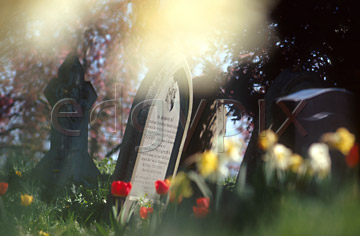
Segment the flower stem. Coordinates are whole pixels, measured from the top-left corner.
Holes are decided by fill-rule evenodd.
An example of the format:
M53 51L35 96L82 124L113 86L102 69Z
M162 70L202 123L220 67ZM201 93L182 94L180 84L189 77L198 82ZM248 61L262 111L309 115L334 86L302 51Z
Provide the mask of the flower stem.
M3 222L5 221L6 217L5 208L2 197L0 195L0 206L1 218Z
M217 213L220 209L220 205L222 194L223 186L221 182L222 181L218 181L217 183L216 190L215 208L215 210Z

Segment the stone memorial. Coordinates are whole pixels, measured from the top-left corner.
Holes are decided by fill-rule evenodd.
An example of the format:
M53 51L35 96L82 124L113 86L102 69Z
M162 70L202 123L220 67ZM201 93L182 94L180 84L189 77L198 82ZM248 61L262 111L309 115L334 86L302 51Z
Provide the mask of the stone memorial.
M219 85L214 82L214 78L210 78L205 76L201 76L193 79L193 106L191 116L191 126L187 135L181 159L180 166L188 166L187 159L194 154L199 153L216 148L223 151L223 147L217 147L218 143L218 137L224 137L226 122L226 110L224 106L221 102L224 97L219 89ZM194 164L192 168L195 168Z
M344 89L336 88L325 88L323 89L305 89L277 99L276 101L278 105L274 110L273 126L284 133L279 138L279 142L285 144L295 152L305 157L307 156L308 149L312 143L319 142L323 133L334 132L339 128L343 127L347 129L352 133L357 134L358 126L358 118L356 115L356 98L354 94ZM346 168L345 160L340 153L334 152L331 156L333 173L342 175ZM287 126L282 128L281 126L287 119L291 119ZM284 117L286 110L294 114L289 114Z
M189 69L185 60L180 57L175 56L171 56L150 71L142 82L133 102L116 166L115 172L113 176L113 180L119 180L132 183L132 190L124 202L125 213L133 202L144 196L153 202L157 202L159 198L154 186L156 180L162 180L168 177L176 174L190 121L192 105L192 83Z
M265 112L261 114L255 114L254 121L254 128L241 165L246 165L247 171L247 181L251 182L256 170L261 163L262 153L258 147L259 129L260 131L259 122L261 118L265 121L265 125L264 129L278 129L274 125L274 119L278 119L280 123L285 121L286 116L283 112L275 111L277 108L276 100L279 98L304 89L316 88L320 88L324 87L324 82L316 73L304 71L293 71L290 69L284 69L275 79L267 90L264 98ZM287 135L291 136L291 134L286 133L282 134L283 140L287 140ZM275 114L279 117L274 118Z
M286 108L290 111L292 111L297 107L302 108L294 118L295 122L291 122L288 127L284 130L284 134L290 132L293 134L291 139L287 141L294 151L301 154L306 155L309 147L312 143L318 142L323 134L329 132L335 132L339 127L344 127L355 133L357 129L356 115L354 117L355 103L356 102L354 94L344 89L336 88L325 88L323 89L308 89L299 91L277 99L277 103L286 104ZM274 127L280 127L280 122L285 120L274 119ZM282 106L278 106L274 112L278 114L281 113ZM280 135L280 142L285 141ZM303 104L301 107L298 105Z
M100 173L88 153L88 135L89 115L90 109L97 98L97 95L91 83L84 80L84 70L77 57L70 53L58 70L58 78L53 78L43 92L52 108L51 117L51 145L50 149L36 166L33 172L36 177L47 187L56 187L63 186L68 183L73 183L82 184L88 187L96 187L97 179Z

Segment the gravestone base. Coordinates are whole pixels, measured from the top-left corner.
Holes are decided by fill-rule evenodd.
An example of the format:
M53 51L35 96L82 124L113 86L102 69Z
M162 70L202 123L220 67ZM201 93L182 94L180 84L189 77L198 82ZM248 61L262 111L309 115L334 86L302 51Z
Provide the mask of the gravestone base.
M100 173L95 165L91 159L88 153L80 152L75 152L70 154L66 157L60 157L54 152L50 152L45 155L43 159L39 162L34 171L35 176L39 179L41 183L48 187L54 186L58 187L65 186L69 184L79 184L92 188L96 187L98 178L100 175Z

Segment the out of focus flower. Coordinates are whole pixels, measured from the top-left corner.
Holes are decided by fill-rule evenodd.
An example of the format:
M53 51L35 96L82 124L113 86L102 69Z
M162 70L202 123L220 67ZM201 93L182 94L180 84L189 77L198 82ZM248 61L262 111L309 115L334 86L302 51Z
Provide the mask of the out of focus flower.
M201 156L200 160L198 162L198 168L202 176L206 177L213 173L213 172L217 170L218 166L218 158L214 152L212 151L205 151Z
M210 199L205 197L201 197L203 198L197 198L196 201L196 206L193 206L193 210L194 214L197 218L202 218L206 216L209 212Z
M174 198L178 198L180 196L187 198L191 197L193 193L191 186L191 182L190 181L184 172L178 172L178 173L175 177L170 180L171 184L170 190L176 197Z
M275 166L276 168L281 170L285 170L289 167L290 163L290 158L292 154L292 151L281 144L276 144L273 149L273 153L275 158Z
M207 197L200 197L202 198L197 198L196 201L197 206L200 207L209 208L210 203L210 199Z
M155 186L156 192L160 195L164 195L168 193L170 186L170 182L167 178L166 180L159 180L155 181Z
M327 145L322 143L315 143L310 146L309 150L310 162L310 166L313 172L317 173L322 177L326 176L330 171L331 169L331 161L329 153L329 150Z
M50 236L50 234L43 231L39 231L39 236Z
M264 130L266 131L262 131L259 136L259 140L258 143L261 149L266 150L272 147L277 143L278 139L277 135L271 130Z
M181 195L177 195L177 194L171 191L170 192L169 200L172 204L173 203L177 202L175 203L180 204L182 201L182 197Z
M238 139L232 138L226 138L224 142L224 151L225 157L231 160L232 161L239 162L241 158L240 152L243 145L243 143L241 139L237 138Z
M141 206L139 212L140 217L143 219L147 219L149 215L149 213L153 213L153 209L154 208L150 207Z
M208 216L209 211L209 210L210 209L201 207L193 206L193 210L194 214L197 218L204 218L207 214Z
M32 203L33 199L33 196L26 194L22 195L21 196L21 205L24 206L28 206Z
M360 160L359 155L359 146L356 142L355 144L352 148L349 153L346 157L346 162L349 167L352 168L356 167L359 163Z
M133 185L129 182L117 181L113 181L111 187L111 192L113 196L118 197L125 197L130 193L132 186Z
M5 194L7 191L8 187L8 183L6 182L0 182L0 196L5 195Z
M20 171L16 171L15 174L20 177L22 176L22 173Z
M290 158L290 169L295 173L299 173L301 170L301 168L304 162L303 158L299 155L297 154L293 154Z
M217 179L215 178L222 177L227 177L229 176L229 172L228 163L226 160L222 159L221 161L220 159L220 162L216 171L216 175L213 175L211 179L213 181Z
M336 149L343 153L345 156L349 153L355 142L355 136L351 133L345 128L338 128L336 132L334 133L328 133L324 134L321 138L322 142L328 143L331 147Z

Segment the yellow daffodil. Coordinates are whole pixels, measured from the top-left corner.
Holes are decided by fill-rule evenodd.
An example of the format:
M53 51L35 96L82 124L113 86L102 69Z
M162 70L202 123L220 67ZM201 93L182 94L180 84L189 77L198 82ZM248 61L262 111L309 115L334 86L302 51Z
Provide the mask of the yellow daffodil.
M33 196L26 194L22 195L21 196L21 205L24 206L28 206L32 203L33 199Z
M224 153L226 157L232 161L236 161L236 162L240 161L241 157L240 153L243 143L242 141L243 140L231 138L233 139L227 138L224 142Z
M327 145L322 143L315 143L310 146L309 150L310 162L311 171L315 173L319 174L320 177L324 177L329 174L329 173L331 169L331 161L329 153L329 150Z
M304 161L302 157L301 156L297 154L293 154L290 158L290 166L291 170L295 173L299 173L301 169L301 165L302 166Z
M20 171L16 171L15 174L20 177L22 176L22 173Z
M177 198L181 197L188 198L192 196L193 192L191 187L191 183L190 181L184 172L179 172L175 177L170 180L171 182L170 192Z
M271 130L264 130L266 131L262 131L259 136L259 145L261 149L266 150L267 150L272 147L277 143L278 139L277 135Z
M324 134L321 138L322 142L328 143L331 147L336 149L343 153L345 156L349 153L355 142L355 136L351 133L345 128L340 128L334 133L328 133Z
M284 145L280 144L276 144L273 149L273 153L275 158L275 166L276 168L281 170L285 170L289 167L290 161L290 157L292 154L291 150L285 147Z
M201 156L200 160L198 162L198 167L199 171L202 176L206 177L213 173L213 172L217 170L218 166L218 158L214 152L210 151L205 151Z
M43 231L39 231L39 236L50 236L50 234Z

